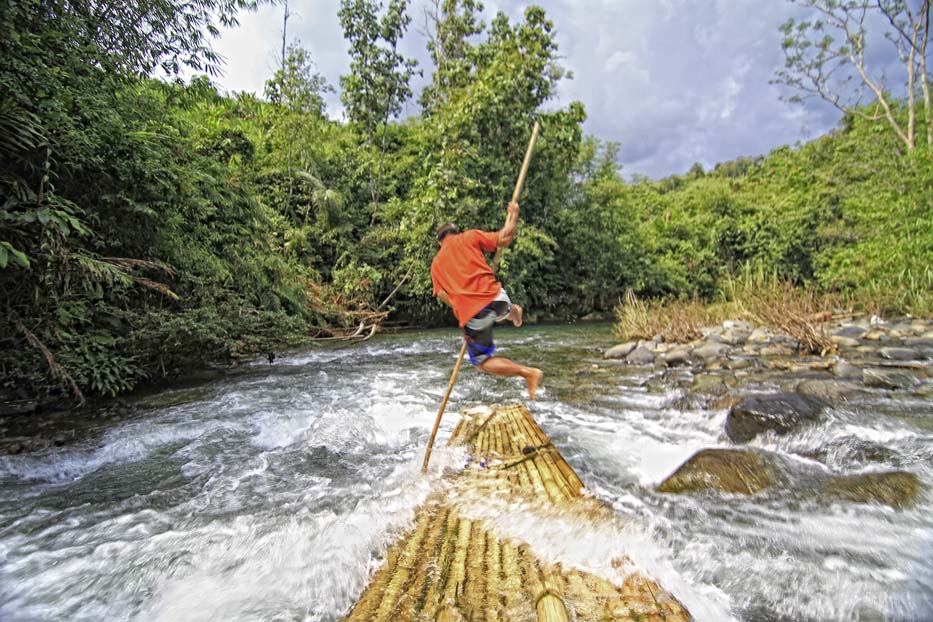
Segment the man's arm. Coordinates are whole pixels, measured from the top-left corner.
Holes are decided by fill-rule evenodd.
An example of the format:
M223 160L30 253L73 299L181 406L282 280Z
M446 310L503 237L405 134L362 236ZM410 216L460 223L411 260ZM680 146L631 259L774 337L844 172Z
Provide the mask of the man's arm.
M518 219L519 206L517 202L512 201L508 204L507 211L507 216L503 227L498 233L498 248L504 248L510 245L515 238Z

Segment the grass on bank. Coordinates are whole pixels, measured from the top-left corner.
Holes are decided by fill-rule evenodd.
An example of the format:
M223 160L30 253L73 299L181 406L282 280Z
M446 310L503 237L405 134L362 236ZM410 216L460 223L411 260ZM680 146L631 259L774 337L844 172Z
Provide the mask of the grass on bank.
M813 287L797 287L773 273L747 268L738 275L727 277L721 288L718 300L711 302L702 301L696 296L690 299L641 300L629 289L624 300L616 309L617 322L616 334L625 340L661 338L670 342L688 342L702 337L701 327L720 324L727 319L744 320L788 333L800 343L802 349L812 353L825 354L836 349L824 323L833 318L852 314L852 307L838 295L819 292Z

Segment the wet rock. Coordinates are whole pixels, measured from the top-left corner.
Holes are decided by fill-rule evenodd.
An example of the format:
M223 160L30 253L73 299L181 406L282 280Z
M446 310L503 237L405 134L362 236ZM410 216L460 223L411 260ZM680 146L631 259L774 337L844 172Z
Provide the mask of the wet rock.
M890 471L892 472L871 473L847 476L836 476L828 479L819 486L819 491L827 497L861 503L876 502L900 509L907 507L915 501L920 491L920 483L918 477L913 473L902 471Z
M888 335L886 330L877 328L874 328L865 334L863 338L872 341L886 341L890 339L889 335Z
M755 365L754 359L747 357L732 357L723 363L724 368L732 370L740 370L747 369Z
M609 359L624 358L636 348L637 343L633 341L619 344L610 348L605 352L604 357Z
M833 335L830 340L835 344L841 347L853 348L858 347L861 343L858 339L850 337L839 335Z
M760 349L760 355L769 357L774 356L789 356L793 354L793 350L789 347L779 344L770 344Z
M831 368L831 373L835 376L839 378L853 380L862 380L862 369L859 367L844 361L837 361Z
M653 364L656 356L655 352L643 345L636 348L625 357L627 363L635 365L646 365Z
M769 329L762 327L757 327L749 334L748 341L752 343L764 343L769 341L772 337L772 333Z
M745 343L750 335L750 331L737 328L730 328L723 331L719 338L722 343L733 345L741 345Z
M685 365L690 363L690 356L691 348L688 346L678 346L665 353L662 358L668 366L672 366Z
M696 453L658 486L656 491L664 493L683 493L714 490L737 494L751 495L779 484L785 480L783 474L765 454L753 450L715 449L705 449Z
M728 352L728 346L714 341L706 341L692 351L692 356L705 361L709 361L719 357L727 352Z
M738 320L731 319L725 320L722 324L722 329L727 330L732 329L747 332L751 332L755 328L752 324L748 322L743 320Z
M785 434L794 430L804 423L816 420L826 405L820 400L812 397L790 392L781 392L770 394L755 394L745 397L741 402L730 409L725 422L725 431L728 437L735 442L747 442L759 434L771 430L778 434Z
M860 503L877 502L899 509L906 508L918 498L921 483L916 475L903 471L893 471L852 475L833 475L807 466L795 464L772 452L747 449L723 449L717 448L698 451L655 489L662 493L689 493L715 490L734 494L753 495L776 487L795 497L831 501L848 501Z
M908 337L903 340L905 346L916 349L928 349L933 348L933 338L927 337Z
M918 378L913 374L909 372L895 369L873 368L865 368L862 373L863 375L862 380L865 385L870 387L887 389L891 390L900 389L907 389L919 383Z
M839 467L850 466L854 463L900 463L900 457L896 452L880 444L850 436L833 439L808 452L802 452L800 455L817 460L831 466Z
M861 387L851 383L837 380L831 380L813 379L811 380L804 380L797 385L796 390L800 394L816 398L825 402L830 403L841 401L847 401L861 390Z
M694 379L691 388L694 392L701 393L718 393L725 390L725 384L722 376L711 374L699 374Z
M896 347L884 347L879 349L879 355L886 359L902 361L915 360L918 358L917 354L913 349Z
M849 324L851 325L844 325L831 331L834 337L852 338L857 339L862 337L866 333L866 328L862 326Z

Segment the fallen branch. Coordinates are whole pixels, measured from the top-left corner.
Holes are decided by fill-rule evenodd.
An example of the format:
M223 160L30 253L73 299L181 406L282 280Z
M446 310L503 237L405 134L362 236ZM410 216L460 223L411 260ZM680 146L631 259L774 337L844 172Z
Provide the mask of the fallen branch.
M18 319L14 319L14 324L19 332L22 334L28 343L42 354L49 368L51 376L70 388L74 395L79 401L79 405L83 405L86 401L85 397L70 374L57 362L51 352L32 331L31 331Z

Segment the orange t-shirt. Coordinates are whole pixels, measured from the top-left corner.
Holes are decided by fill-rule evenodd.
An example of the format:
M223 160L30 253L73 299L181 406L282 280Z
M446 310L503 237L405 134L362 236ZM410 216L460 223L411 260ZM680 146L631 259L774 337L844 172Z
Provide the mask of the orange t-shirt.
M488 232L472 229L459 234L447 235L443 240L441 246L432 263L431 272L435 297L441 289L447 293L460 327L462 327L498 295L502 286L495 278L492 270L486 261L482 251L491 252L496 250L498 243L498 232Z

